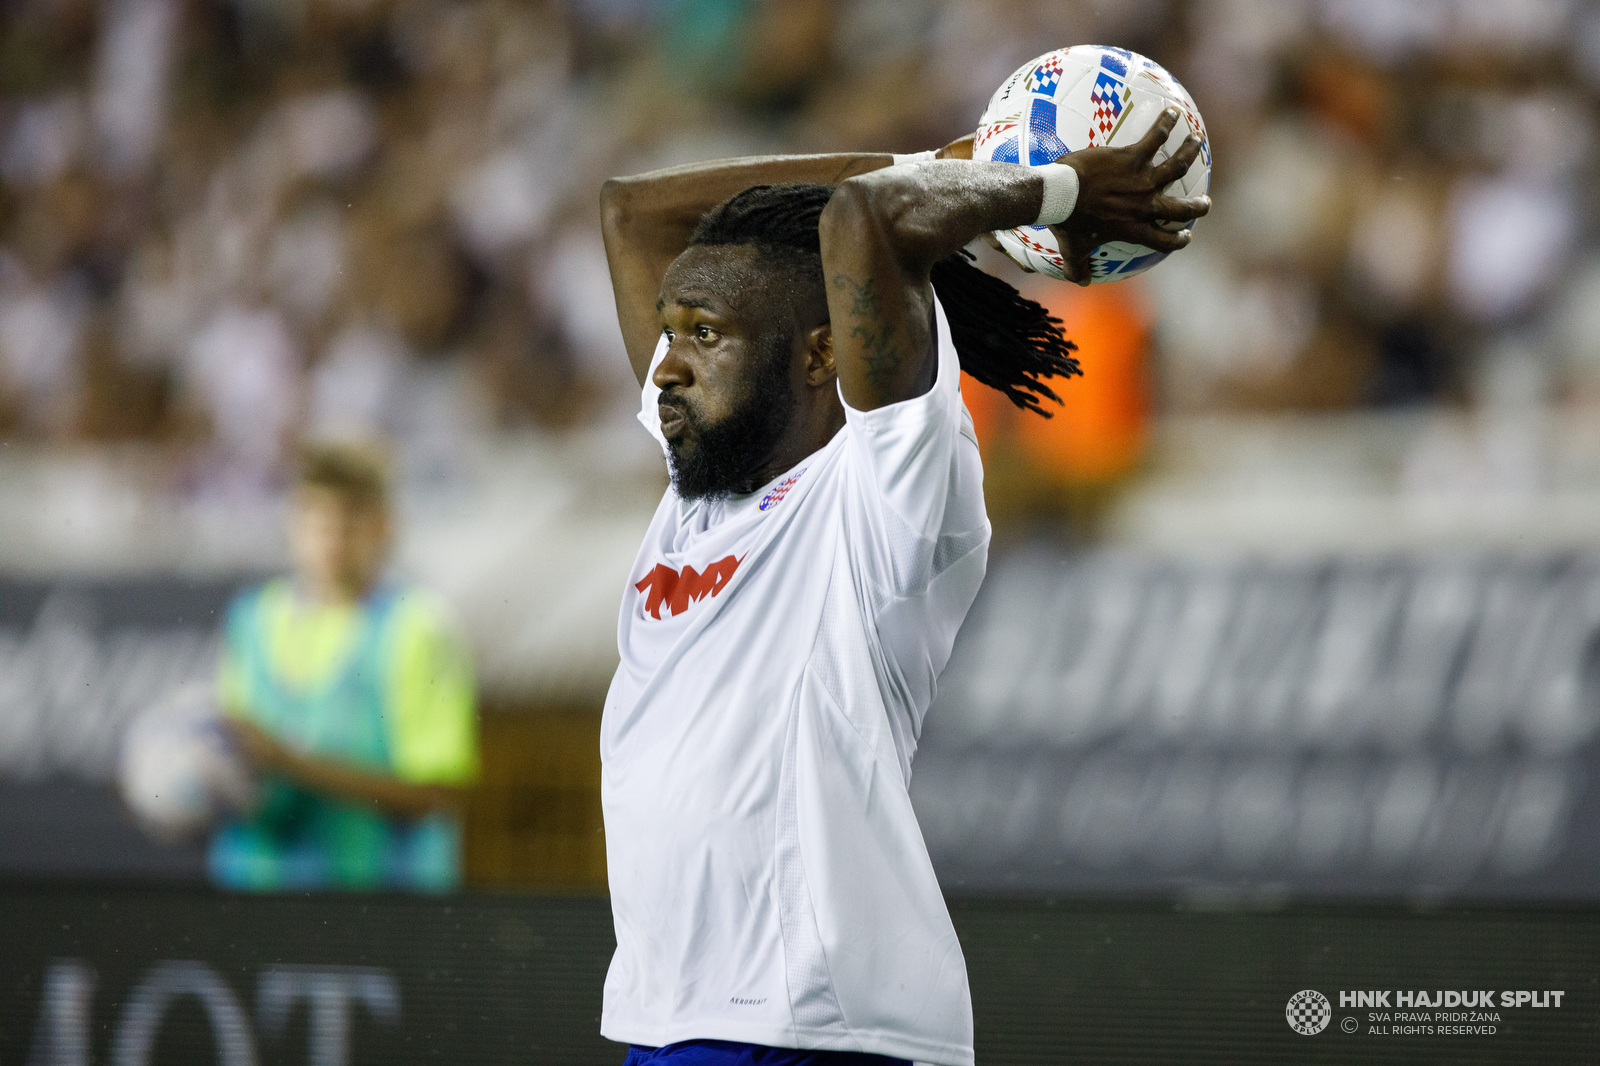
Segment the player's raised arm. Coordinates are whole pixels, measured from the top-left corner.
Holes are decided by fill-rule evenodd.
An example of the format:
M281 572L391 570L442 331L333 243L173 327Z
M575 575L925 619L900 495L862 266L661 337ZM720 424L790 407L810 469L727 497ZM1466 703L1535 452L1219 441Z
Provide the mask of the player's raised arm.
M836 367L843 397L855 409L872 409L922 394L932 385L934 369L931 270L934 263L983 233L1032 223L1039 215L1044 181L1024 167L945 159L885 170L843 182L822 214L819 228Z
M642 385L661 329L657 304L661 281L671 263L686 248L694 228L707 211L739 192L754 185L790 182L834 183L891 165L891 154L866 154L752 157L681 166L607 181L601 191L602 227L622 334L631 365Z
M1193 138L1165 164L1154 164L1153 155L1178 120L1174 111L1159 117L1148 138L1129 148L1092 148L1061 159L1062 170L947 159L879 170L843 181L823 214L820 229L835 361L844 398L855 409L872 409L920 395L930 387L935 369L930 274L933 265L983 233L1033 224L1059 225L1071 218L1071 228L1059 231L1070 238L1075 259L1087 260L1086 238L1134 239L1162 251L1174 251L1188 244L1188 233L1172 233L1155 225L1159 221L1188 221L1207 212L1209 200L1166 197L1160 190L1192 162L1199 143Z

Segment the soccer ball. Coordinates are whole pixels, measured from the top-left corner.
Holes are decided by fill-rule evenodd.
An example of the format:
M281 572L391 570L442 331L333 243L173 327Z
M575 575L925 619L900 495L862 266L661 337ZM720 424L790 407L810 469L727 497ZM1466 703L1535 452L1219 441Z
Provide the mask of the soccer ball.
M146 833L163 842L175 842L193 838L211 829L219 819L253 805L256 787L251 772L231 740L208 685L192 685L176 691L136 718L125 733L120 752L118 782L123 799Z
M1200 196L1209 190L1211 155L1205 127L1189 93L1160 65L1127 49L1083 44L1052 51L1018 69L1000 87L987 106L974 136L973 159L1036 166L1049 165L1066 153L1094 146L1125 146L1139 141L1167 105L1177 105L1181 116L1165 144L1156 153L1158 163L1173 154L1192 131L1201 137L1200 155L1185 175L1165 190L1175 196ZM1064 279L1063 260L1054 235L1046 226L1027 226L995 233L1003 249L1019 266ZM1140 244L1107 241L1091 254L1091 282L1119 281L1146 271L1166 256ZM1168 225L1175 230L1190 227L1191 223Z

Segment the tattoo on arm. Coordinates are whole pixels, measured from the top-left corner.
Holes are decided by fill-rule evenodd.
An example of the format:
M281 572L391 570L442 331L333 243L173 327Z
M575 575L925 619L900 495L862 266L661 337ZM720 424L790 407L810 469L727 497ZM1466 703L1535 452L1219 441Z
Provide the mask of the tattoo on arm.
M836 274L833 281L834 288L849 297L852 301L850 311L853 323L848 334L861 342L864 355L865 375L868 383L875 387L884 387L899 370L903 357L893 341L891 324L884 321L881 301L873 289L870 279L866 282L858 282L844 274Z

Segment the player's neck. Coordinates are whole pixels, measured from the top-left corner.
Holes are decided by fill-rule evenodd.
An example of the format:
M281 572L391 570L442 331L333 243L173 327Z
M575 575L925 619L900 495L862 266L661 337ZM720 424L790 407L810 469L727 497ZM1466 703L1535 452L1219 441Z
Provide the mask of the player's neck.
M831 403L813 405L798 411L767 459L758 464L743 484L735 488L740 494L753 492L792 468L828 444L845 424L844 412L836 397L830 397Z

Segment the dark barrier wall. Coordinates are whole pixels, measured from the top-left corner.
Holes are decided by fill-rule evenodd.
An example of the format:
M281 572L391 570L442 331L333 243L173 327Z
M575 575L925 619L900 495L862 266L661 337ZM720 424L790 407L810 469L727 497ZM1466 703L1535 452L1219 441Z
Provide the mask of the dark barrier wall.
M215 677L218 636L227 604L242 581L163 578L86 582L0 580L0 876L172 879L195 880L203 873L198 849L159 848L143 837L123 814L109 785L121 736L129 720L180 683Z
M382 897L232 898L201 892L12 888L0 890L0 1066L242 1066L448 1063L474 1066L619 1063L622 1050L597 1036L602 980L613 944L607 903L597 898L467 896L445 901ZM1592 1063L1600 1049L1600 911L1551 909L1412 912L1394 908L1301 907L1270 913L1208 912L1153 905L956 900L951 905L972 980L979 1062L987 1066L1064 1063ZM1488 1007L1455 1005L1461 994L1490 997Z
M1523 558L1466 555L1280 563L1256 559L1172 562L1105 552L1064 557L1036 551L996 558L944 676L916 757L912 795L941 880L954 892L981 890L1491 898L1600 898L1600 561L1574 556Z
M19 781L64 776L87 780L109 779L124 724L177 684L216 675L217 640L227 604L242 582L222 580L191 581L173 577L93 582L52 582L0 580L0 777Z

